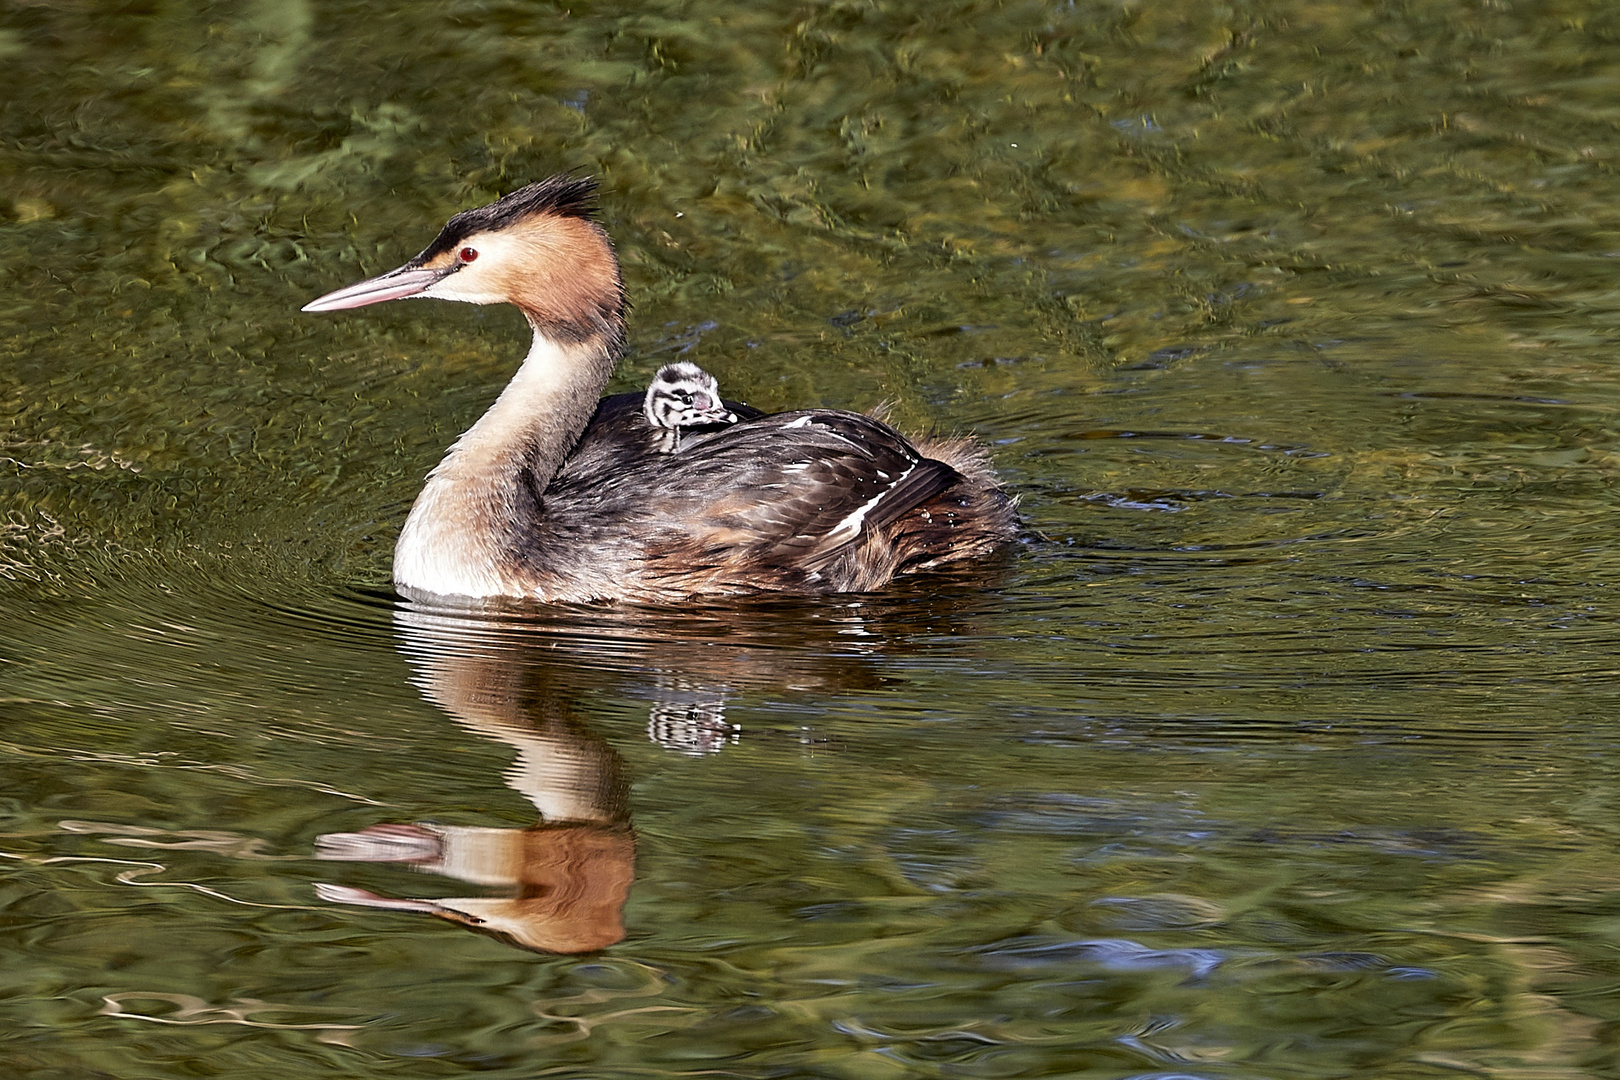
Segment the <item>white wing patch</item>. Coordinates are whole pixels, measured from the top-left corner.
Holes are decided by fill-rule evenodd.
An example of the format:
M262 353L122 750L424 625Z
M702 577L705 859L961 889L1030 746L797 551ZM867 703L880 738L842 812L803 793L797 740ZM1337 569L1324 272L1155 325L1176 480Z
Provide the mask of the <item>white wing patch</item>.
M910 466L887 487L848 515L826 534L827 541L841 543L858 535L865 518L874 507L908 477L917 468L917 461Z

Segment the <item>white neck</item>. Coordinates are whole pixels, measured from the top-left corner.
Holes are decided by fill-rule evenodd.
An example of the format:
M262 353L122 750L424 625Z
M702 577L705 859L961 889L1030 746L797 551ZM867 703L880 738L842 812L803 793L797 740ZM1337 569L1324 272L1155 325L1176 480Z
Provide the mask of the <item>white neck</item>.
M489 410L455 442L443 460L431 472L406 521L394 550L394 582L410 592L477 598L536 594L513 550L525 510L533 507L523 496L537 496L576 441L590 417L613 362L611 350L598 340L566 345L544 335L536 327L532 347L516 374Z

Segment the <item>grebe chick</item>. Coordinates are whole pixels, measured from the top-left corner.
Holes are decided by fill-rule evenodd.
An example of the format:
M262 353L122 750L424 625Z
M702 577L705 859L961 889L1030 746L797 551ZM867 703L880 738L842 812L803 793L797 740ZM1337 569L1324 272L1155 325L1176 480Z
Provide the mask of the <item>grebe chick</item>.
M915 445L878 419L831 409L755 415L726 403L744 418L672 454L660 453L626 432L646 428L642 394L598 398L623 350L626 302L618 263L605 231L593 219L594 181L564 175L529 185L487 206L457 213L423 252L395 270L322 296L303 309L325 312L415 296L517 306L534 334L529 354L498 399L431 471L395 545L394 582L403 595L470 599L530 598L545 602L625 601L671 603L695 596L777 592L816 594L877 589L896 575L988 554L1013 539L1017 524L1012 502L997 484L983 451L967 439L920 439Z
M696 364L681 361L664 366L654 376L644 399L643 414L655 433L655 449L663 453L672 453L679 449L682 429L737 423L739 416L722 403L716 378Z

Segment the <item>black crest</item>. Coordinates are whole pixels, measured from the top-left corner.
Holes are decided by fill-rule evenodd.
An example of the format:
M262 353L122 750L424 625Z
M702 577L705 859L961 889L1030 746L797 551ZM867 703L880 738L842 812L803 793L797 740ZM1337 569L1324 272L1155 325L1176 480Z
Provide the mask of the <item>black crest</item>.
M530 184L485 206L460 212L451 217L434 241L413 260L412 264L419 264L457 246L463 240L476 233L501 230L537 214L542 214L591 220L594 214L597 183L594 178L563 174Z

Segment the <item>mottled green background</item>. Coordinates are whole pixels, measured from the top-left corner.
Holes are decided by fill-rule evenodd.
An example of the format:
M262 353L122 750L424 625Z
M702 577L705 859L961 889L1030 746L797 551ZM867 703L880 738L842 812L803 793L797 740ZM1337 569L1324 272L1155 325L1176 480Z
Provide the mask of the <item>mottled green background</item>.
M1620 1076L1620 931L1615 504L1620 316L1620 8L1600 2L419 3L12 0L0 4L0 888L0 1072L25 1077L838 1077L1541 1077ZM597 174L634 303L624 390L678 353L713 370L729 394L768 408L896 402L902 425L978 431L1022 502L1029 534L1002 566L850 601L677 612L564 611L460 630L468 651L512 670L532 721L604 743L624 759L639 853L626 942L589 958L541 957L425 917L322 904L310 882L332 880L405 896L469 888L391 868L315 862L315 835L410 820L525 827L535 810L502 781L513 751L458 724L418 692L424 675L387 590L391 541L426 469L495 395L525 346L515 312L421 303L303 316L306 299L414 255L450 213L566 168ZM688 757L647 740L649 712L697 700L743 729L722 753Z

